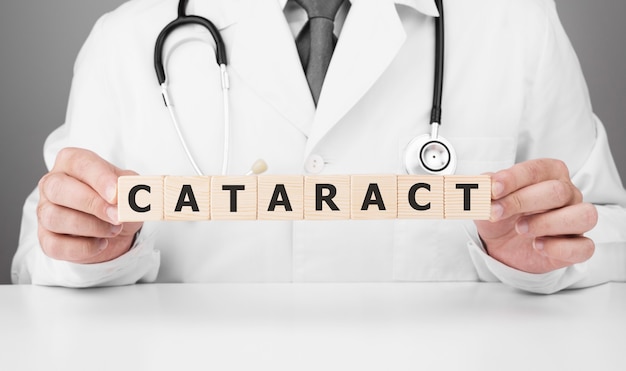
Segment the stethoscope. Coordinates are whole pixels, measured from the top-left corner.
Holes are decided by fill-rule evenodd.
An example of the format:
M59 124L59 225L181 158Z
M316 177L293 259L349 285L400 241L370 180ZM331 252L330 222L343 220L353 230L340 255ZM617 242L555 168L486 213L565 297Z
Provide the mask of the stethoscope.
M439 134L439 129L441 124L444 64L444 17L443 0L434 0L439 10L439 17L435 18L435 61L433 101L430 122L431 130L430 134L424 134L411 139L404 152L405 170L410 174L422 174L445 175L454 174L457 163L456 153L451 143ZM226 47L218 29L211 21L203 17L186 14L188 0L180 0L178 7L178 16L163 29L159 35L155 45L154 62L156 73L165 105L168 110L174 127L184 150L191 164L198 175L203 175L192 154L181 131L174 105L168 91L167 77L163 60L164 44L170 34L180 27L190 25L200 25L209 31L216 45L215 51L216 61L220 69L224 116L224 147L223 152L222 175L226 174L228 170L231 123L230 118L229 90L230 86L227 66ZM258 160L253 166L249 174L263 172L267 166L262 160Z

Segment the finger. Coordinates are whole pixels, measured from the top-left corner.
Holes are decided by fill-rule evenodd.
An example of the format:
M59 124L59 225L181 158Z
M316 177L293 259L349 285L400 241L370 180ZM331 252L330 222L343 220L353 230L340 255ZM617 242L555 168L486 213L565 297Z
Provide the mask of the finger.
M68 261L75 263L89 263L97 261L97 256L107 249L108 243L107 239L98 238L78 237L53 233L40 227L38 235L42 250L48 256L56 260Z
M53 171L63 172L71 177L75 178L86 184L96 191L104 200L111 204L116 204L117 184L117 178L124 173L124 172L103 159L93 152L84 149L76 148L64 148L59 153L56 160Z
M516 191L497 201L492 202L492 207L491 220L494 221L502 220L517 215L522 214L535 213L546 210L550 210L577 203L582 202L582 196L579 190L568 181L556 180L548 180L536 184L530 185Z
M93 215L102 220L107 221L113 224L118 224L117 208L104 200L99 194L86 184L64 173L58 172L50 173L43 177L39 184L39 188L45 198L52 203L68 208L80 211L87 214Z
M101 220L94 216L78 211L53 204L49 202L42 202L38 207L38 221L40 226L45 229L55 233L87 237L92 237L109 238L116 237L122 230L123 226L111 224Z
M566 164L560 160L550 159L536 159L516 164L510 168L496 173L492 175L492 197L496 200L508 195L518 190L531 185L549 180L569 180L569 171Z
M535 239L533 245L534 249L544 256L558 261L568 263L563 266L580 263L586 261L593 255L595 248L594 242L588 238L579 236L577 237L544 237Z
M537 237L548 236L571 235L581 235L593 229L597 223L598 217L598 212L594 205L587 203L582 203L543 213L523 218L518 221L515 228L518 234L528 234Z

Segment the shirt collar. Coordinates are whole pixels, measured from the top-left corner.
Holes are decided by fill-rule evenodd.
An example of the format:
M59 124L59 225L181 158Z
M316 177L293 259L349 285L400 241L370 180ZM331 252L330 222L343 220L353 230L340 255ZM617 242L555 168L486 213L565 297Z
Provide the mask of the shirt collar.
M394 0L395 3L407 6L412 8L417 11L427 15L435 17L440 16L434 0ZM288 1L289 0L278 0L281 9L284 9ZM353 3L360 1L358 0L349 0Z

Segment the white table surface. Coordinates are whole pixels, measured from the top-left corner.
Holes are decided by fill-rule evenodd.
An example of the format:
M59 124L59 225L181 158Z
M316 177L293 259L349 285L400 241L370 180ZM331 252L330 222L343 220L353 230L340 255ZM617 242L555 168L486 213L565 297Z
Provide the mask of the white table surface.
M626 284L615 283L548 296L527 294L499 284L471 283L392 283L380 284L159 284L84 290L27 286L0 286L0 370L380 370L626 370Z

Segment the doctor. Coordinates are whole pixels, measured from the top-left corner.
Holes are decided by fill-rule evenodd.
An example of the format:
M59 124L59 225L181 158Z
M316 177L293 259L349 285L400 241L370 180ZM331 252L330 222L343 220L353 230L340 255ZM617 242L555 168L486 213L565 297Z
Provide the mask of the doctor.
M78 287L146 282L434 281L501 281L525 290L546 293L626 278L626 197L609 150L604 127L593 114L583 76L551 0L446 0L446 60L441 133L455 146L458 157L457 174L493 173L491 222L393 220L389 221L275 222L164 222L120 225L116 219L116 178L122 174L194 175L165 109L152 67L152 52L157 35L176 15L177 0L133 0L99 19L78 58L66 122L45 143L45 157L49 170L25 204L19 248L13 261L13 282ZM429 121L433 82L434 38L433 18L439 15L433 0L356 0L343 4L336 17L335 32L339 37L317 104L312 97L294 40L306 21L306 13L292 0L191 1L187 12L211 19L222 32L230 62L231 106L231 141L229 174L245 174L256 159L264 158L273 174L319 174L404 173L403 152L412 138L430 132ZM175 32L166 44L170 92L188 145L204 174L221 173L224 127L220 75L207 31L193 27Z

